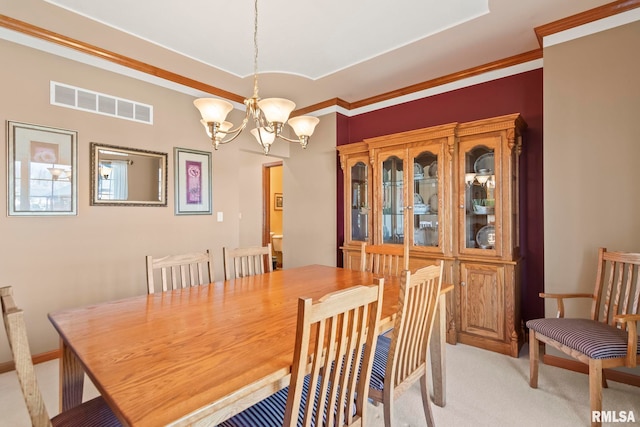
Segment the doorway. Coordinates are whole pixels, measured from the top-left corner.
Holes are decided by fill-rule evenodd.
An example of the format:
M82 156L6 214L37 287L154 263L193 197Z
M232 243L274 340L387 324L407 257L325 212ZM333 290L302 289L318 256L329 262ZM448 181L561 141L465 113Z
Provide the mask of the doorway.
M283 161L263 164L263 176L262 180L263 184L263 245L271 243L272 245L274 269L283 267L283 255L282 251L283 231L283 220L284 198L282 181Z

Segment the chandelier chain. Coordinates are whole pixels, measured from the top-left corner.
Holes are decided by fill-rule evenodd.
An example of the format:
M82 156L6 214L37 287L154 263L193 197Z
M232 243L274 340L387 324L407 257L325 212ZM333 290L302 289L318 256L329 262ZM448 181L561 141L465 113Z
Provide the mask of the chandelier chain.
M258 0L254 0L254 33L253 37L254 47L254 90L253 97L258 99Z

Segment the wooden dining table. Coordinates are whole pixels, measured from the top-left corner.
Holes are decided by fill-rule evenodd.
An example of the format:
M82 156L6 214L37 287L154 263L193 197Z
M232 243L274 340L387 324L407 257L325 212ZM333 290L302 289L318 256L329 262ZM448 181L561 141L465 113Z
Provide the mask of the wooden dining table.
M50 313L49 318L60 336L62 353L60 369L61 409L66 410L81 403L85 372L124 426L215 425L288 385L293 357L298 299L303 296L317 299L328 293L360 284L371 284L375 276L370 273L319 265L311 265L199 286L135 297ZM439 323L435 324L431 348L432 372L436 405L445 406L444 356L444 294L441 295ZM397 310L399 279L386 277L380 332L392 327L394 314Z

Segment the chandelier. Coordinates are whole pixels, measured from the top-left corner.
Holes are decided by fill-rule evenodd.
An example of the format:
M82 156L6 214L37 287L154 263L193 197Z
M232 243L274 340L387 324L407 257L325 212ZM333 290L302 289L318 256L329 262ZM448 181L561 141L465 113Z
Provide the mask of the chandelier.
M237 138L251 120L255 123L255 128L250 131L264 151L265 155L269 153L270 148L276 137L291 142L299 142L304 149L307 145L309 139L320 119L312 116L299 116L288 119L296 104L289 100L281 98L274 98L260 99L258 95L258 45L257 41L258 27L258 0L254 0L254 10L254 84L252 97L244 100L246 111L245 117L240 125L234 129L232 123L226 121L227 114L233 109L233 105L227 101L215 98L200 98L195 100L194 104L200 112L202 117L201 121L216 150L220 144L226 144ZM298 140L287 138L282 134L285 125L289 125L297 135Z

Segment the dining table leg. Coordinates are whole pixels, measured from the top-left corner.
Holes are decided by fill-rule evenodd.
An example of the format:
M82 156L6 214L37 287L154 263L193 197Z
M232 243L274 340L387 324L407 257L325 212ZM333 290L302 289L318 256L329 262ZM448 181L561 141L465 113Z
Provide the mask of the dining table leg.
M433 401L437 406L444 407L446 403L446 387L445 364L446 323L446 294L442 293L439 297L438 304L438 312L435 317L430 346L431 370L434 394Z
M60 375L60 410L63 412L81 404L82 402L84 379L84 371L80 363L75 355L62 339L61 342Z

